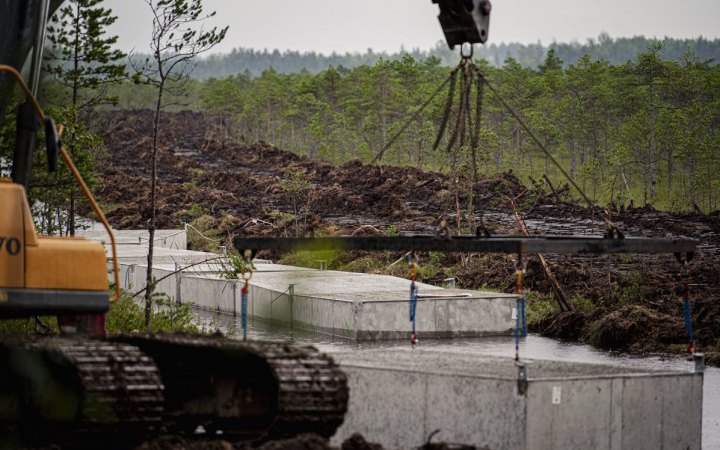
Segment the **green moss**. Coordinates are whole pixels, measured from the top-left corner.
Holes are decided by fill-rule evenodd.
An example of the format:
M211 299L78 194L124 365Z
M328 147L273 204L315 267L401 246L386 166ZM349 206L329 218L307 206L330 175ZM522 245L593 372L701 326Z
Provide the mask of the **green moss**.
M551 296L545 296L535 292L526 292L526 307L527 321L529 325L533 325L559 313L560 311L558 304Z
M321 264L325 265L327 269L338 269L338 261L341 257L343 252L336 250L310 250L306 251L299 251L293 252L287 255L278 262L282 264L319 269Z
M570 300L570 303L578 310L583 313L590 314L595 311L596 307L594 303L591 300L584 297L580 293L575 293Z
M196 251L215 252L219 252L219 246L222 241L221 237L222 233L219 229L215 228L217 222L212 216L206 215L201 215L190 222L189 224L192 228L188 228L187 236L188 248Z

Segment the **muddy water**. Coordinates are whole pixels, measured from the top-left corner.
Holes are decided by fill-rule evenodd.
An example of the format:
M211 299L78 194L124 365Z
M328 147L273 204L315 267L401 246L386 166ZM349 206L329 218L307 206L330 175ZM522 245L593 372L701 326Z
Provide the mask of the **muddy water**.
M521 345L520 351L522 357L537 359L566 360L579 362L613 364L639 368L691 371L694 363L678 357L662 356L641 357L621 355L598 350L586 345L565 343L531 334ZM346 352L374 348L391 348L409 346L408 341L388 341L369 343L356 343L340 338L304 332L300 330L274 326L250 320L248 338L252 340L283 341L314 345L324 352ZM703 450L720 450L720 368L707 368L704 381L703 422ZM424 340L420 342L419 347L456 353L496 355L514 357L514 341L512 337L484 338L443 340ZM207 326L220 329L233 336L241 336L240 319L227 315L196 311L200 322Z

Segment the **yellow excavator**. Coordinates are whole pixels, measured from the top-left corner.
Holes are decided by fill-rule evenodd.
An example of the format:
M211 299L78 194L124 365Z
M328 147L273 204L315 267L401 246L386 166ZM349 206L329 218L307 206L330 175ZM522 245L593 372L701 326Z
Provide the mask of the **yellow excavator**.
M14 86L20 86L26 101L18 108L16 139L12 163L12 179L0 179L0 318L57 315L62 327L94 334L103 334L103 314L109 307L108 281L104 248L101 244L84 240L37 235L26 195L39 126L43 124L50 171L54 171L60 154L69 166L99 216L105 219L67 154L60 146L62 127L58 129L51 117L46 117L41 107L35 99L39 83L42 60L42 46L33 43L43 41L43 33L48 14L58 8L60 3L46 1L5 1L0 20L0 123L1 123ZM24 67L28 53L33 54L30 60L31 84L27 85L17 69Z
M0 448L19 448L54 445L63 448L131 448L140 441L162 434L187 435L196 438L221 436L228 440L269 439L310 431L329 438L343 421L348 399L347 379L331 358L312 348L269 343L242 343L207 336L175 335L106 336L105 313L120 295L114 237L107 221L61 143L63 128L46 115L36 98L42 60L42 45L47 18L63 3L57 0L0 0L0 125L14 91L19 87L24 101L18 108L11 178L0 180L0 320L55 315L62 334L53 336L0 335ZM104 245L75 237L40 236L36 231L27 195L39 127L44 129L49 170L54 170L60 158L68 166L95 213L110 234L113 252L112 271L115 281L111 296ZM29 85L19 73L29 65Z

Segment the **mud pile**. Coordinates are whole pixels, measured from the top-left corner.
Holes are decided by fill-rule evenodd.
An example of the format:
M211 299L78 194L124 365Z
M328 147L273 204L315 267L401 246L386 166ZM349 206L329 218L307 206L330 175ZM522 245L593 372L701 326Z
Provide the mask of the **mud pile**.
M357 159L339 166L297 155L262 142L248 146L232 145L224 146L205 140L204 133L209 126L201 113L166 113L162 118L158 166L159 179L157 223L160 228L177 227L192 217L186 213L195 205L215 216L230 215L240 218L265 218L271 212L294 213L295 207L308 211L315 218L350 227L355 224L390 225L406 228L425 228L436 222L438 214L453 210L448 178L444 175L407 167L364 165ZM102 182L97 195L111 208L108 216L114 226L125 228L142 228L147 227L152 126L152 114L148 111L107 113L101 120L100 132L109 150L108 160L102 163ZM543 197L544 192L527 190L513 174L504 174L498 177L482 179L475 190L476 201L488 205L500 204L504 195L511 195L519 199ZM286 173L288 169L297 174L309 187L295 199L287 187Z
M447 175L405 167L364 165L357 159L338 166L300 156L263 142L250 145L228 145L205 138L212 125L200 112L165 113L162 117L158 165L159 177L157 227L173 228L206 214L209 228L219 229L229 243L234 235L284 235L316 230L329 234L372 234L398 232L434 233L442 216L447 214L454 223L455 202ZM533 329L554 337L584 341L605 348L635 351L682 351L686 338L682 320L682 304L674 290L685 279L674 256L622 255L583 256L547 255L550 266L576 306L575 311L564 313L551 309L534 318ZM720 346L720 265L720 211L710 215L667 213L647 207L612 210L612 220L627 236L688 237L700 240L700 251L690 266L689 279L693 290L694 323L698 341L717 365ZM101 165L101 185L96 193L109 210L108 217L115 228L145 228L148 220L152 112L146 111L109 112L99 118L99 129L110 152ZM605 230L598 213L572 203L566 187L558 187L558 196L536 182L527 187L513 174L509 173L480 179L474 190L474 205L493 233L518 234L517 226L506 197L514 197L532 234L601 235ZM461 286L494 288L513 292L513 257L492 255L447 255L439 262L451 268ZM536 298L550 298L553 294L536 258L530 258L526 283ZM293 188L292 176L299 181L299 189ZM288 217L298 211L298 223ZM467 205L467 197L461 197L461 205ZM352 253L350 259L363 255Z

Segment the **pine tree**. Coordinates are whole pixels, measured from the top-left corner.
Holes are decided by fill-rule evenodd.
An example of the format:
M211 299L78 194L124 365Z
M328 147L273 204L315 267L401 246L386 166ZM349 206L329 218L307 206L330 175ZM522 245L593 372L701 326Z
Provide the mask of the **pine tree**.
M52 25L48 27L48 36L51 46L46 59L46 72L65 88L59 102L69 110L68 119L72 122L67 129L76 130L80 114L91 110L101 104L116 104L118 99L107 95L107 88L126 76L125 65L120 62L126 55L113 47L117 42L117 36L106 36L106 29L117 20L111 10L98 6L103 0L72 0L52 17ZM65 141L72 157L92 160L92 155L80 154L88 152L90 149L79 144L88 140L79 140L73 131L66 136ZM70 235L75 235L76 221L75 191L71 189L69 193L68 230Z
M215 27L206 32L200 25L216 13L204 14L201 0L146 0L153 14L153 28L150 45L152 52L152 65L142 68L147 82L157 87L157 93L154 118L151 163L150 218L148 227L149 243L145 298L146 327L150 327L153 289L154 283L152 278L154 237L156 225L156 195L158 180L157 169L158 139L160 128L160 117L164 105L163 100L167 90L178 84L182 87L182 82L187 79L189 71L194 67L190 64L197 55L207 52L224 39L228 27L219 30Z
M69 90L70 100L64 104L73 107L77 113L89 110L101 104L115 104L117 99L107 95L107 86L118 81L126 76L125 65L122 61L126 56L122 51L112 48L117 42L118 36L106 36L106 29L116 21L117 17L112 15L112 10L98 6L104 0L72 0L53 16L52 24L48 29L48 38L51 44L50 51L46 58L46 71Z

